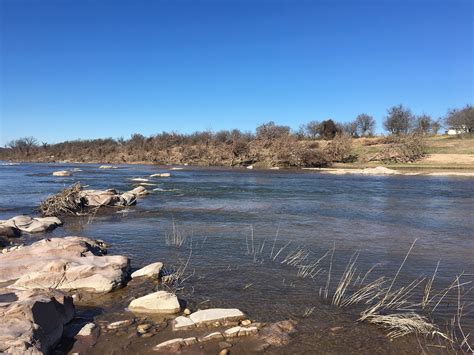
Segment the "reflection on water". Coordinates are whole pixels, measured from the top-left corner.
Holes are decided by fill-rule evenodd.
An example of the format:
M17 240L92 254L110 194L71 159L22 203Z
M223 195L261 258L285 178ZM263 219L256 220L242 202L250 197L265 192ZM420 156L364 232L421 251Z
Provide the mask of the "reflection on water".
M324 259L324 271L313 279L297 278L295 268L281 263L280 257L273 261L270 256L291 241L290 245L281 252L282 256L300 246L312 254L307 258L317 258L335 247L332 269L334 286L354 251L360 251L357 264L358 272L363 274L376 263L372 276L394 275L413 241L417 242L398 279L398 284L407 284L420 275L431 276L439 259L440 265L434 286L440 288L449 284L463 270L471 281L474 268L474 183L472 179L411 176L334 176L305 171L260 171L191 168L172 172L170 178L148 177L153 174L167 169L161 167L132 165L114 170L98 169L98 165L85 164L70 177L52 177L52 171L72 168L78 165L21 164L20 166L0 166L0 219L19 214L31 214L42 199L77 181L92 188L115 188L129 191L134 185L132 178L147 178L151 194L129 210L118 213L101 213L93 218L68 218L64 226L51 233L56 236L78 234L103 239L112 245L110 252L129 255L135 268L159 260L169 265L177 265L191 255L188 271L195 274L188 280L186 297L194 303L208 302L215 306L240 307L257 319L265 321L280 320L290 316L301 318L308 307L317 307L315 313L303 322L310 328L321 327L321 323L333 324L335 315L340 323L353 324L360 309L336 310L319 297L320 289L326 284L329 259ZM165 245L166 233L171 232L173 219L187 240L180 249ZM437 317L448 317L448 306L437 309ZM259 256L247 255L253 239L253 250L259 249ZM472 313L464 319L471 328L474 324Z

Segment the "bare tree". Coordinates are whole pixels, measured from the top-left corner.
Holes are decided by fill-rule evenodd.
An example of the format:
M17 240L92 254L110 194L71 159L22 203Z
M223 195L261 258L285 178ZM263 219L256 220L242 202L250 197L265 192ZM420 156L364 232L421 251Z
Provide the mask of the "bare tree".
M431 130L434 135L437 135L442 126L441 122L439 121L442 119L438 119L434 121L433 121L431 125Z
M321 123L318 121L313 120L313 121L308 122L304 127L305 131L307 136L313 139L317 138L321 133Z
M447 125L454 128L465 132L466 133L474 133L474 107L471 105L467 105L462 109L453 109L449 110L447 116L445 117L445 121Z
M6 147L12 149L12 150L23 154L23 153L27 156L29 156L32 149L38 146L38 142L35 138L30 136L31 137L26 137L11 141L7 143Z
M286 136L290 134L290 127L288 126L284 126L276 125L275 122L271 121L270 122L263 124L260 126L256 128L257 139L258 138L266 140L270 140L283 137L284 136Z
M373 117L367 114L363 113L358 115L355 120L356 129L357 135L361 137L372 136L374 133L375 125L376 123Z
M339 129L344 133L352 137L358 137L357 125L356 121L350 121L352 122L347 122L339 125Z
M384 128L391 134L395 135L408 134L413 126L413 116L410 109L406 108L402 104L388 108L387 115L384 121Z
M433 122L432 118L429 115L423 114L415 117L415 131L421 134L429 134L432 128Z

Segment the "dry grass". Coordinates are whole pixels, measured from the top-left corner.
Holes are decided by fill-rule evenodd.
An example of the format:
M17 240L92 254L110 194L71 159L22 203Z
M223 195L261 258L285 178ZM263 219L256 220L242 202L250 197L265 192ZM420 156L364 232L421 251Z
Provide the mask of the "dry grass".
M174 219L172 221L172 231L170 232L165 233L165 241L167 246L171 246L179 248L184 244L187 238L184 234L181 233Z

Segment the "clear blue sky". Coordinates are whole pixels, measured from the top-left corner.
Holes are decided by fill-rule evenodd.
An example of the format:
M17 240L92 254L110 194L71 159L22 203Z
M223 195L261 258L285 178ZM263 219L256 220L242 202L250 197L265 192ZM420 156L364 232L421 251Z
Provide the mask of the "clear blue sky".
M473 20L474 15L473 0L418 0L234 1L226 0L204 1L36 0L1 0L1 109L0 144L22 136L35 136L41 141L56 142L73 138L128 137L135 132L147 135L167 130L190 132L196 130L238 128L249 131L268 120L298 128L301 123L328 118L347 122L363 111L375 116L380 131L383 117L388 106L403 103L417 113L425 112L435 117L444 115L447 109L473 103Z

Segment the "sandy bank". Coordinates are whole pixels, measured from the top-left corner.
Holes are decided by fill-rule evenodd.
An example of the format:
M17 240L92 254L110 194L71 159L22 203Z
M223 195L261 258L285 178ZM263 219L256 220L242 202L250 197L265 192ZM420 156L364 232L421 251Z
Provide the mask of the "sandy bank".
M303 170L309 170L318 171L325 174L342 175L348 174L365 175L383 176L388 175L400 175L413 176L417 175L426 176L449 176L470 177L474 177L474 172L439 171L441 172L406 171L396 170L380 166L372 168L307 168L303 168Z

